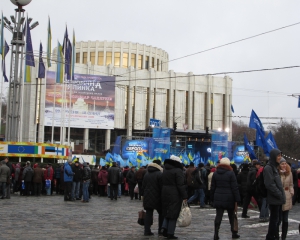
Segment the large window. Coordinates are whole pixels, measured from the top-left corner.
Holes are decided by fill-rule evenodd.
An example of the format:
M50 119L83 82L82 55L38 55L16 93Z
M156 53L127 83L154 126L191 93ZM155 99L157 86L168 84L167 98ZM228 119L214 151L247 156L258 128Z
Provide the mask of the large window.
M128 66L128 53L123 53L123 64L122 62L123 68L127 68Z
M95 52L90 52L90 61L92 65L95 65Z
M76 63L80 63L80 53L76 53Z
M155 62L155 60L153 56L152 59L152 66L150 67L154 68Z
M98 65L103 66L104 64L104 52L102 51L100 52L98 52Z
M143 55L138 55L138 69L142 69L143 59Z
M146 56L145 61L145 69L149 69L149 56Z
M87 64L87 52L83 52L83 64Z
M136 68L136 54L131 54L131 66L135 68Z
M108 65L112 63L112 52L106 52L106 65Z
M157 63L156 68L157 66L157 71L159 71L159 59L157 59Z
M120 67L120 52L115 52L114 55L114 66L116 67Z

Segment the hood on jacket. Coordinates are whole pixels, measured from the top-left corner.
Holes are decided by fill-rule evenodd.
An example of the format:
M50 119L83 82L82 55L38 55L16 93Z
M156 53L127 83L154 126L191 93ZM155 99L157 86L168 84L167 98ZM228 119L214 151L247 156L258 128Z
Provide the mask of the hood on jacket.
M83 164L83 167L87 167L87 163L85 161Z
M233 171L232 167L224 164L219 164L217 167L216 172L219 174L223 174L228 171Z
M278 149L275 148L271 150L270 153L269 164L277 167L277 166L280 164L276 162L276 159L279 154L281 154L281 151Z
M147 167L148 172L152 172L157 171L157 169L162 172L163 170L163 168L157 164L156 163L152 163L148 165L148 169Z

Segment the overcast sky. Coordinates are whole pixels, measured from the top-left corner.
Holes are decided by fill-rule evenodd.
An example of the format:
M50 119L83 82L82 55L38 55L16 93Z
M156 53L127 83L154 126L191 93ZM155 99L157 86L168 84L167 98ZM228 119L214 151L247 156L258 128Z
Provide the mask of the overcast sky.
M71 37L73 27L76 33L76 41L101 40L129 41L161 48L168 52L170 60L205 50L282 27L300 22L300 0L281 1L273 0L266 1L252 0L235 1L225 0L219 1L205 0L153 0L149 1L139 0L83 0L33 0L25 9L33 21L39 20L40 25L31 31L34 50L38 50L40 40L46 50L48 14L50 16L52 31L52 46L55 47L58 39L62 43L66 23ZM300 65L300 24L251 39L175 61L169 62L169 68L176 72L202 74L283 67ZM242 120L248 124L252 108L267 128L267 123L276 123L280 119L263 119L263 117L271 117L282 118L289 121L293 119L300 123L300 108L297 108L298 99L286 95L300 94L300 68L293 69L237 74L228 74L233 80L233 106L235 111L233 120ZM0 8L7 17L14 14L14 5L8 0L1 0ZM11 38L10 33L6 30L6 38ZM247 116L241 118L237 116Z

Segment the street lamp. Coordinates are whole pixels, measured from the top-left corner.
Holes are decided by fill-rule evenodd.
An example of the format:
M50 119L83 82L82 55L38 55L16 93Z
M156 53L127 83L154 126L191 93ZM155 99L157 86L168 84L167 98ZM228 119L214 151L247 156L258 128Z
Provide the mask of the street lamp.
M11 0L12 3L19 7L15 11L15 16L10 16L12 23L5 17L3 18L6 24L3 23L6 28L12 33L11 48L11 57L10 72L9 87L7 107L6 126L6 133L5 135L6 141L19 141L18 137L21 130L20 126L20 122L21 102L21 91L23 75L23 62L25 41L23 32L25 19L23 6L27 5L33 0ZM34 25L37 26L38 24Z

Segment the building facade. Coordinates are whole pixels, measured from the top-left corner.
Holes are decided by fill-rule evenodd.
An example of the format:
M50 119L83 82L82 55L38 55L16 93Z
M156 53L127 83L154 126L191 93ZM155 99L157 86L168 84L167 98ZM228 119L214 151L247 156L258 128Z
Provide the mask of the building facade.
M115 110L114 129L95 129L71 129L71 138L73 142L78 143L82 145L83 149L88 149L92 146L99 151L109 149L116 136L121 135L133 136L137 132L146 131L149 127L150 117L160 120L163 126L172 128L176 121L178 130L182 130L203 133L208 126L208 130L229 129L229 141L231 137L231 130L232 121L231 114L232 92L232 79L227 76L222 77L210 76L198 76L191 73L176 73L168 67L169 55L162 49L137 43L108 41L90 41L76 43L76 56L75 73L108 76L116 76L115 95ZM45 79L36 79L36 70L32 75L32 83L25 86L24 91L26 97L24 103L29 109L24 115L23 124L29 126L29 131L23 131L23 141L32 141L36 140L40 142L49 141L49 135L50 127L44 127L43 122L45 86ZM49 70L53 71L57 70L55 62ZM59 140L57 136L60 130L56 129L55 141ZM56 48L53 52L53 60L56 59ZM93 139L101 139L100 144L96 140L92 145Z

